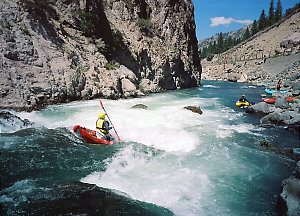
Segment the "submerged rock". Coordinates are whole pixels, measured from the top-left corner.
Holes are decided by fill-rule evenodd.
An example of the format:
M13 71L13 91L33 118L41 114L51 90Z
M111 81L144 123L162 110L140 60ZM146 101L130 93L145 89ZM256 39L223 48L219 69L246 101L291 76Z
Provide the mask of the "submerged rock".
M26 119L22 119L19 117L7 111L0 111L0 124L1 132L8 132L17 130L28 127L29 126L35 124Z
M175 215L167 209L151 204L131 199L125 196L119 195L108 189L101 188L93 185L77 182L73 183L69 183L52 186L41 199L29 202L27 206L25 207L24 212L29 215L102 215L134 215ZM49 192L51 192L51 198L49 198Z

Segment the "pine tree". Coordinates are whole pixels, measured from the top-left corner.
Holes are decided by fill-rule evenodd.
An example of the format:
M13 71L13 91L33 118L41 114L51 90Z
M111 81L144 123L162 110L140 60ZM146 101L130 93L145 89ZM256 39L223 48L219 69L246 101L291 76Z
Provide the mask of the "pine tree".
M266 18L264 10L263 9L259 19L258 24L258 30L261 31L261 30L265 29L266 25Z
M247 26L247 28L244 34L242 39L243 41L248 39L250 36L249 28Z
M270 27L274 22L274 0L271 0L269 11L268 24Z
M276 23L277 22L282 18L282 8L281 1L279 0L277 2L275 14L275 19L274 17Z
M217 42L217 51L218 53L222 53L224 48L223 37L223 33L221 32L218 37Z
M251 36L255 35L258 31L257 21L255 19L254 21L251 28Z

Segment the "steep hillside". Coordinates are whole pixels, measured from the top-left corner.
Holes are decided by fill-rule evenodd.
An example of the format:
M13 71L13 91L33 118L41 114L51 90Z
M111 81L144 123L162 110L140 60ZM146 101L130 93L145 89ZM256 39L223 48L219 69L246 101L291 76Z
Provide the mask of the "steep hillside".
M225 40L229 37L232 37L232 39L237 39L242 38L247 28L251 29L251 25L248 25L238 30L226 33L223 33L223 36ZM207 47L210 45L208 44L213 44L215 42L217 43L218 38L218 34L213 36L202 40L198 42L198 45L199 49L204 49L202 48Z
M215 55L212 61L202 60L203 73L202 74L203 79L224 80L246 82L253 82L271 85L275 85L279 78L285 78L288 74L290 76L299 72L300 58L299 47L300 19L300 11L297 12L280 23L256 34L248 40L224 53L219 55ZM290 36L294 36L294 44L291 46L280 46L281 43Z
M1 92L1 108L11 108L19 110L30 110L42 107L47 104L102 97L116 99L122 97L135 97L152 92L197 86L201 76L201 68L195 32L194 9L191 0L132 0L56 0L23 0L17 1L1 0L0 5L0 17L2 21L0 27L0 36L1 52L0 56L1 78L0 84Z

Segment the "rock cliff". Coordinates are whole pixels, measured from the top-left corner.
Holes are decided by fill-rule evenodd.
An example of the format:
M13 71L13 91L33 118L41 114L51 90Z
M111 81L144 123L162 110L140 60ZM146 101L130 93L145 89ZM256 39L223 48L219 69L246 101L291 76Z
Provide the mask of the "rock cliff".
M49 104L101 97L116 99L123 97L136 97L144 94L197 86L201 77L201 66L197 46L197 41L195 33L194 8L190 0L87 0L23 0L17 1L1 0L0 5L0 17L2 21L0 27L0 38L1 50L0 59L1 77L0 108L12 108L18 110L30 110L39 108Z

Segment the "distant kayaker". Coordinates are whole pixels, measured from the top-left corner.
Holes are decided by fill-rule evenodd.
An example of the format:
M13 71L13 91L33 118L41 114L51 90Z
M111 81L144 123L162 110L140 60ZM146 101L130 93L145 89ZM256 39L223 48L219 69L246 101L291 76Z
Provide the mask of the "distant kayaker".
M245 95L241 95L243 96L239 99L239 102L245 103L248 102L249 103L247 99L246 100Z
M99 116L98 120L96 122L96 127L101 133L105 135L105 138L109 141L111 140L111 136L109 132L110 129L112 129L112 127L110 127L109 122L105 119L106 113L100 113Z
M282 82L282 79L280 79L277 84L275 88L277 91L280 91L281 86Z

